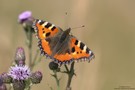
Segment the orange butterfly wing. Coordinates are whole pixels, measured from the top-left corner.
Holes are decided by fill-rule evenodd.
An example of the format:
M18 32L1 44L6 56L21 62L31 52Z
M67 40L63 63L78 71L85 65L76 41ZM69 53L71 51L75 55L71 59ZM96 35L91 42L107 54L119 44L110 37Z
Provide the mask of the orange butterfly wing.
M67 46L69 50L69 52L65 52L64 50L62 51L66 53L61 54L63 53L59 54L57 54L53 57L59 62L64 63L69 63L73 61L84 60L88 60L89 61L93 58L95 57L92 51L84 44L80 41L75 38L76 37L71 36L69 43L70 44L65 44L68 45L64 47L66 48Z
M46 54L50 56L52 53L51 46L50 48L49 41L47 41L47 38L54 37L56 36L59 31L60 33L60 30L59 29L55 27L56 26L48 22L36 19L33 24L33 26L35 30L36 34L37 32L37 37L39 40L39 45L41 52L42 53Z

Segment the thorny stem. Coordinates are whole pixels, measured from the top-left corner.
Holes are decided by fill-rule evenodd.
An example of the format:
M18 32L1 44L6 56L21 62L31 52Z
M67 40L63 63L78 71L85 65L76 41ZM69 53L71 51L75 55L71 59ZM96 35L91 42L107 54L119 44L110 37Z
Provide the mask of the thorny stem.
M65 67L67 71L68 76L68 80L66 88L66 90L71 90L71 87L70 87L73 75L75 75L74 70L74 63L76 62L74 62L71 64L70 71L66 65L65 66Z

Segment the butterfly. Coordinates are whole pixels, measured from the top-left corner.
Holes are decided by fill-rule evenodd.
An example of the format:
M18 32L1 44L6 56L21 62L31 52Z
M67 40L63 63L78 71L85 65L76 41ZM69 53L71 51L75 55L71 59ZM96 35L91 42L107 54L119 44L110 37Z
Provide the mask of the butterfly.
M41 51L41 54L46 55L44 56L51 58L49 59L55 60L53 61L59 64L67 64L67 63L69 64L74 61L80 61L84 60L85 61L89 61L93 58L95 57L94 53L82 42L79 40L74 36L70 34L71 28L69 28L64 31L59 27L58 27L53 24L46 21L41 20L37 19L35 19L35 21L33 23L33 27L37 35L36 35L39 41L38 40L38 45Z

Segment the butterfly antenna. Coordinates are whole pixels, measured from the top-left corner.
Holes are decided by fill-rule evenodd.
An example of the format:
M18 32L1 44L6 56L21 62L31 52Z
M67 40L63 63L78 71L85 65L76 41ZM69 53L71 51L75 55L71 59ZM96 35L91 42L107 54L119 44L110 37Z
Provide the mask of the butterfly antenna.
M71 28L72 29L84 28L86 26L84 25L80 26Z
M68 27L68 21L69 23L68 19L69 21L68 13L69 12L65 12L65 27Z
M68 19L69 21L68 16L68 12L65 12L65 17L66 21L65 19L65 25L68 26ZM84 25L80 26L71 28L71 30L74 29L82 28L86 26Z

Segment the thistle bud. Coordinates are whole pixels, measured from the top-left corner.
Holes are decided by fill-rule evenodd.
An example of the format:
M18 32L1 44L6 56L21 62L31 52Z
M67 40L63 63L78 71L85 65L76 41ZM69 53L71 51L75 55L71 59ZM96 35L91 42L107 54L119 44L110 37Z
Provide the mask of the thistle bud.
M0 87L3 83L3 81L1 75L0 78Z
M37 84L41 82L42 78L42 73L40 71L36 71L34 74L33 72L30 78L33 84Z
M49 63L49 68L52 70L57 70L58 68L58 64L52 61L52 62Z
M0 85L0 90L7 90L7 88L5 84L1 84L3 85Z
M14 90L24 90L26 85L24 81L20 80L13 80L13 84L12 82Z
M22 47L18 47L16 51L15 57L15 61L17 65L24 65L25 63L25 53L23 48Z
M3 73L1 76L2 82L5 83L9 84L12 83L12 79L7 73Z

